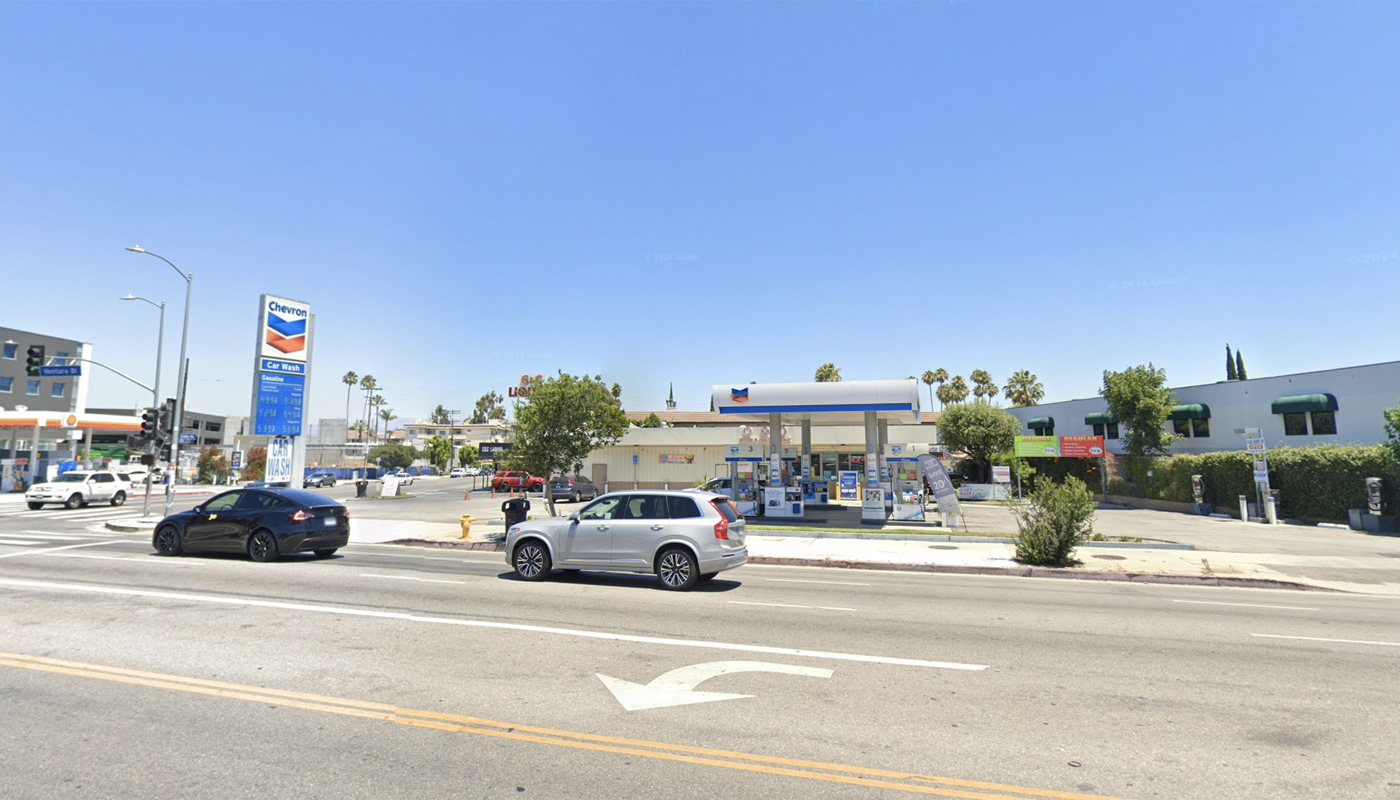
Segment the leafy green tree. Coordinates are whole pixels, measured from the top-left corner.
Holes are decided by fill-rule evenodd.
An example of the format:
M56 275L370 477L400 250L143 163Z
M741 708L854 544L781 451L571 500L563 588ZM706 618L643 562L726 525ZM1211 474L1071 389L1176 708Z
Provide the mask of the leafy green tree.
M430 423L437 425L452 425L451 417L447 410L440 404L430 413Z
M560 371L557 376L534 382L528 397L515 404L515 436L510 455L510 463L546 478L546 499L553 515L554 500L548 489L548 478L558 471L579 472L586 457L599 447L614 443L626 433L629 424L626 417L603 381L585 376L577 377Z
M973 393L976 397L978 401L984 401L988 398L995 397L998 393L998 389L995 382L987 371L978 369L970 373L970 377L974 384Z
M828 362L819 366L815 374L815 382L838 382L841 380L840 371L833 363Z
M1232 353L1231 347L1227 343L1226 348L1226 370L1227 374L1226 379L1230 381L1238 380L1237 364Z
M1099 393L1108 402L1109 410L1122 426L1124 451L1129 455L1137 456L1167 453L1177 436L1166 431L1165 426L1175 402L1175 395L1167 385L1166 371L1150 364L1129 367L1122 372L1104 371L1104 381Z
M938 423L940 437L949 450L965 452L976 476L976 482L987 482L991 458L995 454L1013 447L1015 437L1021 428L1018 420L1008 412L986 403L961 404L957 403L949 406L943 413Z
M369 451L368 458L370 462L389 469L399 469L409 467L421 454L413 447L404 444L392 442L377 446Z
M1242 355L1242 351L1236 350L1235 354L1236 366L1236 372L1239 380L1243 381L1248 379L1247 373Z
M426 441L423 452L426 459L440 471L446 470L451 454L452 445L448 439L440 436L433 436Z
M210 445L201 449L197 462L198 482L203 483L218 484L226 480L230 472L229 462L224 453L215 445Z
M463 467L473 466L477 464L479 460L479 451L477 447L473 445L465 445L458 450L457 457L459 465Z
M659 417L655 412L651 412L647 417L638 423L637 422L638 427L647 428L658 428L662 426L662 423Z
M247 481L255 481L260 480L264 477L266 470L266 462L267 452L265 447L253 447L246 453L244 467L241 473L241 479Z
M1024 369L1015 372L1005 386L1005 396L1015 406L1024 407L1037 405L1044 396L1044 390L1042 384L1038 382L1037 376Z
M470 418L471 424L485 424L492 420L504 420L506 415L505 409L502 405L503 399L499 394L492 391L481 396L476 402L475 407Z

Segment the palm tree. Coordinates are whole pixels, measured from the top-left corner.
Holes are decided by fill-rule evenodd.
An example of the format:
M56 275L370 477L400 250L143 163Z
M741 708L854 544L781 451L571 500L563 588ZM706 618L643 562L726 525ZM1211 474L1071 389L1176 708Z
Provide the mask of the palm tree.
M937 380L935 373L931 370L926 370L922 376L922 381L928 388L930 399L930 408L932 405L934 400L933 385Z
M359 376L353 371L349 371L343 377L341 381L347 385L347 394L346 415L347 430L349 430L350 422L350 394L351 390L359 381Z
M828 362L823 364L816 370L815 379L818 382L839 382L841 378L839 369L832 363Z
M1037 381L1037 376L1024 369L1015 372L1004 388L1006 398L1012 402L1014 406L1024 407L1037 405L1044 396L1043 385Z
M384 421L384 426L385 438L388 439L389 428L389 424L396 416L392 409L385 408L378 411L378 417ZM382 398L380 398L381 402L382 405Z
M369 400L372 392L377 386L377 382L372 375L366 374L360 380L359 386L365 393L364 411L362 417L366 423L367 428L369 424L369 415L370 409Z
M963 377L959 376L954 376L948 385L950 390L949 395L951 399L949 403L960 403L966 400L968 393L968 387L966 382Z
M373 427L376 440L379 432L378 422L378 413L377 409L386 402L382 395L375 395L370 398L370 406L371 420Z
M973 393L981 402L985 398L994 397L998 392L995 382L987 371L978 369L971 372L970 377L974 384Z

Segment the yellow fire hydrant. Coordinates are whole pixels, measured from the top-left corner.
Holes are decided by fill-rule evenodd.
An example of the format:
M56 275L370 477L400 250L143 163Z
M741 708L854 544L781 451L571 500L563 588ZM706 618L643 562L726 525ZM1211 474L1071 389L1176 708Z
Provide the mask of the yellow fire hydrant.
M461 524L461 539L468 539L470 534L470 529L473 518L471 515L462 515L460 520Z

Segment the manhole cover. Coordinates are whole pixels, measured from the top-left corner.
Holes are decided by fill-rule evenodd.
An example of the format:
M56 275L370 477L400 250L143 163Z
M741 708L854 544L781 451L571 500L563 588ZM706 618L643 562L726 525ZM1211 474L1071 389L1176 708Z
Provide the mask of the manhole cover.
M959 548L956 546L946 545L929 545L930 549L949 550L955 550Z
M1113 555L1108 555L1096 554L1091 556L1098 559L1109 560L1126 560L1126 557L1119 556Z

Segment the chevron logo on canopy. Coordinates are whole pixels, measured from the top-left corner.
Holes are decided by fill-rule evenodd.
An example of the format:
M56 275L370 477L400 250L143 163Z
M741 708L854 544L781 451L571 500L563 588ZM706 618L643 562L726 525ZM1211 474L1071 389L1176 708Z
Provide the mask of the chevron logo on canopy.
M307 319L287 319L269 311L267 316L266 335L266 344L284 353L290 353L299 352L305 349L306 343Z
M747 387L741 389L731 388L731 398L734 402L739 403L747 402L749 398L749 391Z

